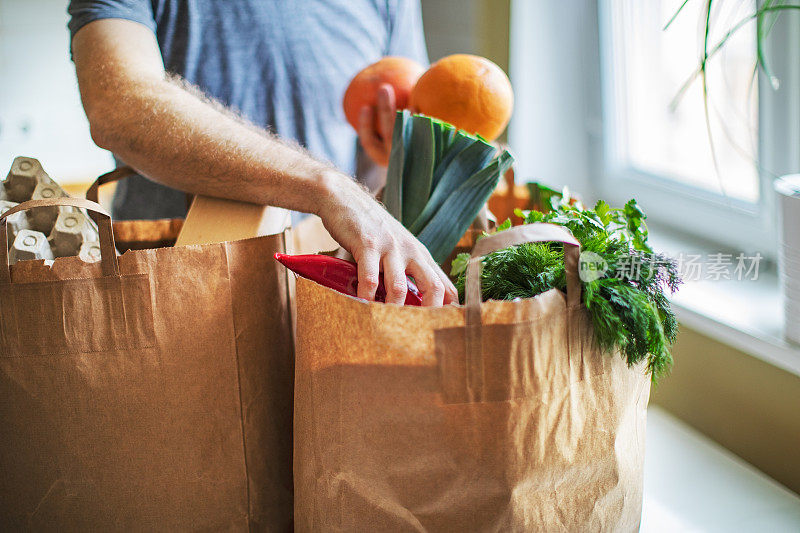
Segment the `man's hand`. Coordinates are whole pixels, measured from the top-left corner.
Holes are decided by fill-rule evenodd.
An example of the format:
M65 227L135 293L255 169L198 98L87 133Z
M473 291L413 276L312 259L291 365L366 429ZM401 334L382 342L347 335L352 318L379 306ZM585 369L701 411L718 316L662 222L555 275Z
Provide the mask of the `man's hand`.
M365 106L361 109L359 117L359 128L358 132L360 143L369 157L377 164L384 167L388 166L392 140L392 134L395 120L396 106L395 92L390 84L382 84L379 88L377 99L377 105L373 108Z
M439 305L458 302L457 290L435 262L426 248L363 189L354 182L350 181L344 186L332 191L318 213L333 238L352 254L358 265L358 297L374 301L379 272L383 271L387 303L403 304L407 290L406 274L412 275L422 294L423 305Z

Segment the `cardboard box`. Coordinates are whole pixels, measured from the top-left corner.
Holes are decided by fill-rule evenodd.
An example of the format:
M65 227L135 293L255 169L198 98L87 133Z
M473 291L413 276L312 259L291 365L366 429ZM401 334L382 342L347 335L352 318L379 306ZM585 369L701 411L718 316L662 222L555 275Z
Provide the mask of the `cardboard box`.
M288 210L280 208L230 200L203 196L197 196L193 201L175 245L180 246L199 244L209 244L239 240L278 233L290 226L290 214Z

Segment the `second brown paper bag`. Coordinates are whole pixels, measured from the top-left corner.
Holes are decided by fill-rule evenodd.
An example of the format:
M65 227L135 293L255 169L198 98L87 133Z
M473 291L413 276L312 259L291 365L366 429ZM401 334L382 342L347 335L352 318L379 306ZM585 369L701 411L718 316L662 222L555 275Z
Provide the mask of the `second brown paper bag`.
M297 284L297 339L295 405L295 524L297 531L630 531L638 529L641 513L645 423L650 381L641 368L630 369L619 355L603 353L594 346L589 319L579 300L577 241L563 228L541 224L512 229L479 242L472 254L476 258L493 250L529 241L564 241L568 275L568 295L554 289L529 300L479 303L477 269L471 264L467 307L416 308L361 302L301 278Z

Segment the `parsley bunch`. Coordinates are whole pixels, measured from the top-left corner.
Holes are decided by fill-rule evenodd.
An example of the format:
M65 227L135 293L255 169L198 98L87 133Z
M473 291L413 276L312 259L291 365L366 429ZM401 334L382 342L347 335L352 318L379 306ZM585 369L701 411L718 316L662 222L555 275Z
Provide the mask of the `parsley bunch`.
M677 320L670 307L666 292L673 293L680 283L676 263L663 254L655 253L649 245L644 213L633 199L622 208L613 208L601 200L592 210L565 198L552 198L550 211L515 212L528 223L543 222L566 226L580 243L582 252L593 252L603 259L609 267L596 279L582 282L582 300L593 322L595 340L602 349L609 352L619 350L630 367L644 360L653 379L667 373L673 361L669 349L677 334ZM563 245L556 243L529 243L494 252L483 258L482 278L482 298L506 300L533 297L552 288L566 289ZM470 254L460 254L453 262L452 274L462 302L464 297L465 271ZM496 230L502 231L512 226L508 220Z

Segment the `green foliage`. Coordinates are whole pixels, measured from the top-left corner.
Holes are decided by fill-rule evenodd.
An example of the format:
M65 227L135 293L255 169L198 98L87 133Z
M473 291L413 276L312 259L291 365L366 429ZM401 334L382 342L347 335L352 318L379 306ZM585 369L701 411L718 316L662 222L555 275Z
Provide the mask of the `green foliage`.
M500 178L513 163L513 159L507 151L497 154L496 148L479 137L467 134L442 121L421 115L412 115L407 111L398 111L395 124L386 185L383 199L388 211L424 243L437 263L444 261L467 230L495 188Z
M674 261L650 249L644 213L633 199L621 208L613 208L603 201L598 202L593 210L586 209L579 203L572 204L567 194L564 198L553 198L551 211L516 212L528 223L543 222L566 226L581 244L582 251L595 252L607 262L609 268L601 278L591 281L582 281L582 300L593 322L595 339L602 349L610 352L618 350L630 366L645 360L654 379L668 372L673 361L669 349L676 337L678 326L665 292L673 293L678 288L680 281ZM500 299L531 298L552 288L566 290L563 245L556 243L529 243L488 254L482 261L481 288L483 299ZM463 303L466 271L469 254L458 254L451 272ZM501 231L511 226L509 220L497 229Z
M564 188L564 191L558 191L544 184L537 182L526 182L526 186L528 190L529 198L529 206L533 209L542 210L548 208L551 204L552 198L556 197L560 198L564 196L569 196L568 189Z

